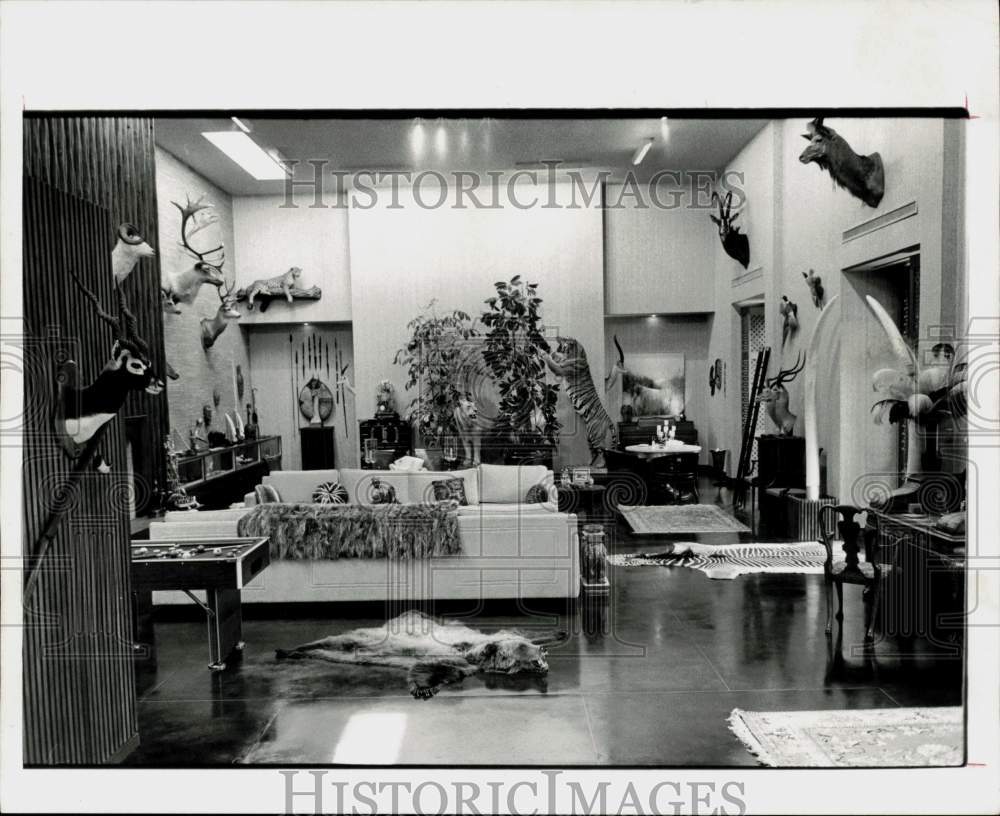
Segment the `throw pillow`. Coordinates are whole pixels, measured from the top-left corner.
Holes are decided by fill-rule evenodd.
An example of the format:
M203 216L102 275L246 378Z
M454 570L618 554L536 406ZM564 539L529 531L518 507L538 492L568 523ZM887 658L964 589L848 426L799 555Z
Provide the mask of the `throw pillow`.
M260 484L255 487L255 496L258 504L275 503L281 502L281 498L278 492L274 486L269 484Z
M534 484L528 491L525 498L525 503L546 503L549 497L547 488L542 484Z
M373 478L369 492L371 504L397 504L396 491L394 486L382 481L377 478Z
M349 501L349 495L346 489L338 482L324 482L316 487L312 495L312 499L313 503L324 504L347 504Z
M465 491L465 483L463 479L459 478L447 478L449 479L436 480L431 483L434 493L435 500L439 501L450 500L455 500L461 506L468 506L468 503Z

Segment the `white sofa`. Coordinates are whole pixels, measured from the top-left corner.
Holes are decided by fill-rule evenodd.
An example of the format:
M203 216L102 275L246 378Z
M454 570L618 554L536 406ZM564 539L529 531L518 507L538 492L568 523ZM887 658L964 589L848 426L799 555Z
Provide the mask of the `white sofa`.
M277 471L263 478L263 483L275 486L282 502L309 502L317 485L330 481L340 482L348 491L351 502L365 504L374 477L394 486L398 501L405 503L433 500L432 481L453 476L464 479L469 505L457 509L462 551L460 555L416 560L344 559L317 561L277 560L243 590L243 603L339 601L404 601L454 599L513 599L577 597L580 583L579 550L576 515L558 512L552 471L540 466L509 467L484 465L464 471L446 472L411 472L356 470ZM238 520L256 503L253 492L246 497L245 506L223 510L168 512L163 520L150 525L151 541L180 538L236 536ZM522 501L533 484L545 485L549 497L547 502L531 504ZM154 593L155 603L190 603L182 592Z

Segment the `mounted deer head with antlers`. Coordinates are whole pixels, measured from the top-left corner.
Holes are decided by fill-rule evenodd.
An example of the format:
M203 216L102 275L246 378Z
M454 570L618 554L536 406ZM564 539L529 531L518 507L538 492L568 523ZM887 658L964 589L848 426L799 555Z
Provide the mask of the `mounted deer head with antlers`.
M800 352L795 363L792 368L779 370L776 376L765 381L765 388L757 398L757 401L765 405L768 415L776 427L780 436L789 437L793 435L797 415L792 414L788 409L789 395L784 383L790 382L803 370L805 363L805 355Z
M85 447L120 410L129 392L143 390L151 394L159 394L165 385L154 373L147 344L138 334L136 318L128 308L122 289L116 286L119 313L118 318L105 311L95 294L84 286L75 273L71 272L74 281L85 297L92 305L98 317L112 329L112 342L110 358L94 382L85 388L78 387L77 364L70 360L59 371L56 426L66 452L72 459L77 459ZM98 453L95 460L101 472L106 472L107 464Z
M175 271L164 271L161 286L164 299L164 310L179 315L178 303L191 304L203 284L207 283L220 288L225 281L221 270L225 260L223 244L206 249L199 249L191 242L197 234L218 222L213 206L201 196L193 203L189 196L185 206L172 202L181 212L181 246L195 262L192 266Z
M872 208L877 208L884 194L884 170L880 155L876 152L867 156L856 154L844 138L832 129L823 125L823 117L818 117L807 124L807 133L801 135L811 143L801 154L799 159L803 164L814 162L822 169L828 171L836 184L844 188Z
M214 318L203 318L200 322L202 334L202 346L206 351L213 346L216 340L226 328L231 320L240 320L241 314L237 307L237 299L235 295L235 281L228 283L217 290L220 303Z
M712 192L712 203L715 204L718 200L719 216L710 215L711 220L718 226L720 239L725 252L744 267L748 269L750 254L748 236L740 232L740 228L732 225L740 213L731 214L732 200L732 190L727 193L724 202L717 192Z

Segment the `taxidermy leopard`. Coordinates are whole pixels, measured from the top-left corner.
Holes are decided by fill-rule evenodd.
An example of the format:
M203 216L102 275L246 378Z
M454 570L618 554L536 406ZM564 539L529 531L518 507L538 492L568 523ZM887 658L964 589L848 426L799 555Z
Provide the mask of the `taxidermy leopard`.
M548 672L547 652L544 646L562 642L568 638L565 632L555 632L532 638L516 631L504 630L489 634L472 629L457 622L434 618L417 611L409 611L378 627L360 628L344 634L324 638L286 650L276 650L276 659L310 659L349 664L386 666L407 669L408 690L416 699L430 699L446 684L460 683L465 677L480 673L514 674L521 673L543 675Z
M283 294L289 303L293 302L292 289L296 287L303 271L297 267L291 267L286 273L266 279L255 280L245 291L249 310L254 310L254 298L259 294L270 295Z

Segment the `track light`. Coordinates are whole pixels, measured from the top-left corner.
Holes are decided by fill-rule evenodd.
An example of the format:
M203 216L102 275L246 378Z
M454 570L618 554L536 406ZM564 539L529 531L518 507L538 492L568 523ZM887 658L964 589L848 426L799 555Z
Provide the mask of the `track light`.
M651 148L655 138L650 137L636 150L632 158L632 162L633 166L637 166L641 164Z

